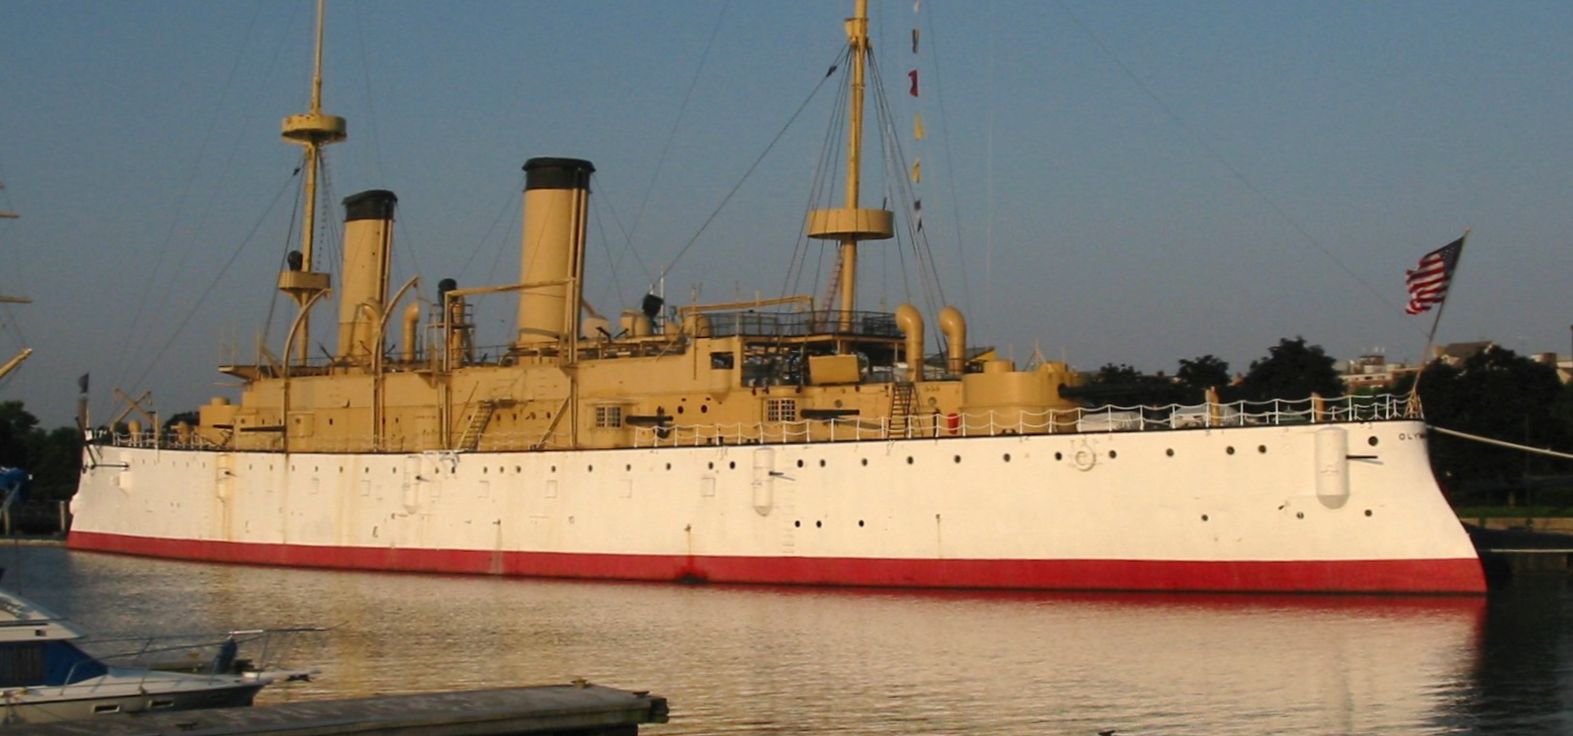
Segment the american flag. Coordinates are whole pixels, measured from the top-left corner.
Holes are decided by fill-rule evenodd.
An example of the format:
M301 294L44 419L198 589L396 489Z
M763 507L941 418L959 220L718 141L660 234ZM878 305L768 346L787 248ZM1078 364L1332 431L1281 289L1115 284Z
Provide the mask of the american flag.
M1429 311L1433 305L1441 304L1445 298L1460 256L1464 241L1463 237L1423 256L1415 268L1406 272L1406 281L1410 300L1404 311L1408 314L1416 315Z

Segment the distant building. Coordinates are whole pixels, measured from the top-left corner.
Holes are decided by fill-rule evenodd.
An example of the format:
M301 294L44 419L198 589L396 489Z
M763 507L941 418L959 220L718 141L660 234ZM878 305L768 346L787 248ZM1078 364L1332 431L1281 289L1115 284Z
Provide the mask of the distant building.
M1369 354L1360 356L1348 362L1340 376L1348 392L1352 393L1362 390L1378 390L1390 388L1403 376L1413 373L1418 367L1399 363L1389 363L1383 354Z
M1435 358L1452 367L1460 367L1464 362L1478 354L1497 349L1496 344L1492 341L1482 341L1451 343L1433 348Z

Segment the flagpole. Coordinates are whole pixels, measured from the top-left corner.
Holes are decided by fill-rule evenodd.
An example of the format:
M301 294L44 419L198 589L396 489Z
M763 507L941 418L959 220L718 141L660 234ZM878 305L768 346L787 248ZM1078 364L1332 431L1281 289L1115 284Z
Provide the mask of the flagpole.
M1431 361L1430 354L1433 348L1435 335L1446 305L1445 295L1437 307L1437 312L1433 321L1433 325L1428 334L1427 341L1422 356L1422 362L1416 373L1408 403L1411 410L1417 413L1420 408L1420 403L1418 393L1421 378L1425 369ZM1457 261L1455 261L1450 278L1455 280L1459 263L1461 263L1463 247L1467 244L1467 239L1472 229L1466 227L1461 238ZM1450 294L1452 289L1451 279L1447 290Z

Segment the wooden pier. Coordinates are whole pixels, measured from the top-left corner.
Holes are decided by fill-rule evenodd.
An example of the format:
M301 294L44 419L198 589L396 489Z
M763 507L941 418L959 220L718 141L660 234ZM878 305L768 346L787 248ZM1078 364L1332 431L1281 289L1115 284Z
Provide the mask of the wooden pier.
M634 736L641 724L667 722L667 700L642 691L625 691L577 681L571 685L526 687L382 696L352 699L301 702L251 707L173 712L128 716L121 715L49 724L6 727L6 733L34 736L414 736L503 736L507 735L602 736Z

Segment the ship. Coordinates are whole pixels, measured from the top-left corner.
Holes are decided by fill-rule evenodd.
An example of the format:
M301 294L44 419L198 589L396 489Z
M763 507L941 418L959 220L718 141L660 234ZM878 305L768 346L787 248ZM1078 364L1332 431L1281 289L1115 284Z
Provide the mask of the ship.
M593 163L581 158L537 157L525 162L519 281L462 287L446 278L424 304L418 279L392 290L389 278L398 196L376 188L346 198L338 285L314 260L315 181L322 147L346 139L346 121L321 110L321 5L310 112L284 118L282 137L304 149L306 194L301 240L275 284L299 306L281 349L219 370L240 382L238 399L214 397L190 421L89 431L68 543L72 549L233 563L604 580L989 589L1477 594L1486 590L1480 561L1429 468L1425 423L1415 402L1404 396L1307 397L1262 403L1220 401L1215 391L1196 407L1094 407L1074 399L1078 376L1066 363L1040 359L1024 365L969 347L966 320L955 306L869 310L856 303L859 245L894 237L896 213L860 202L860 161L870 49L866 0L857 0L845 25L848 104L843 202L806 212L804 233L837 249L838 264L825 293L673 307L653 292L612 320L597 313L583 297ZM482 298L514 301L514 338L504 351L477 353L474 312ZM337 334L331 356L308 351L311 310L337 301Z

